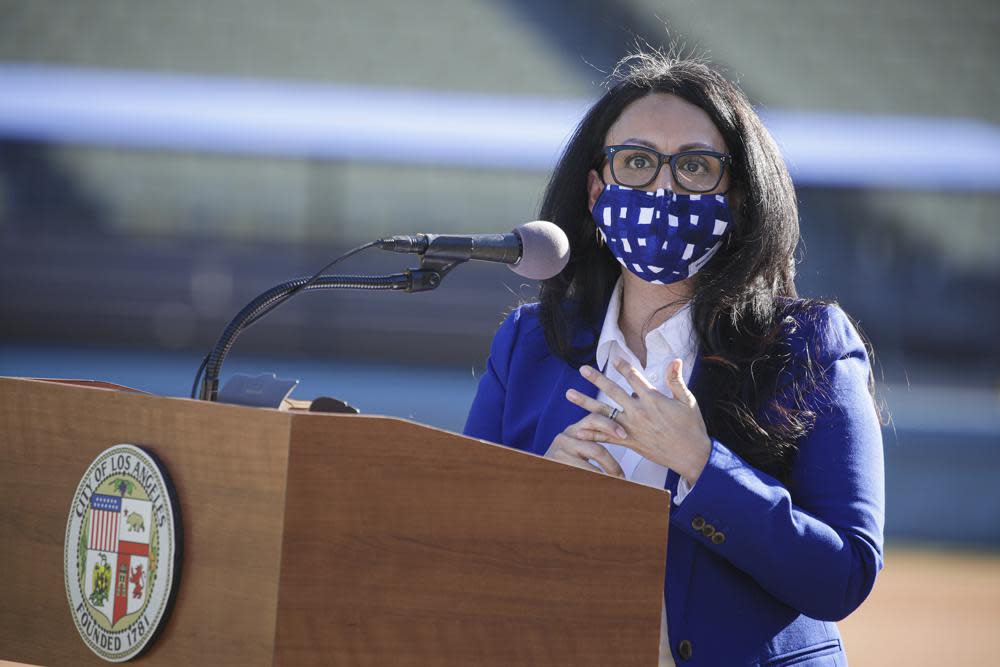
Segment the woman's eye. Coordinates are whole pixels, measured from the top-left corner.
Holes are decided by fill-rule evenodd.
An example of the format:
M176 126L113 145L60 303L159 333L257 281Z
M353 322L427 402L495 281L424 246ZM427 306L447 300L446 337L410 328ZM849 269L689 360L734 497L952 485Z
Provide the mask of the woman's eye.
M707 164L703 160L696 158L691 158L682 162L679 166L682 171L692 174L704 173L708 168Z
M633 155L626 159L626 166L633 169L645 169L651 167L651 162L647 156L641 155Z

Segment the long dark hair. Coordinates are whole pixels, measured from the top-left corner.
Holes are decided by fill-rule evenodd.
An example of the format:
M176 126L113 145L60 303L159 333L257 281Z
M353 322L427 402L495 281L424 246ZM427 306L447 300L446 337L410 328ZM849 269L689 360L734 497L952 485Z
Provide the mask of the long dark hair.
M806 406L776 402L778 378L791 356L787 342L804 318L819 311L820 302L797 299L794 253L799 241L798 211L792 182L777 147L743 92L707 63L654 51L635 53L621 61L612 76L609 90L588 112L575 131L550 180L539 215L565 230L571 245L571 261L560 274L541 283L540 318L549 347L566 362L574 366L592 359L608 300L620 274L620 266L600 240L588 207L588 172L602 169L605 136L626 107L637 99L656 92L675 95L703 109L717 126L733 159L729 197L734 206L734 221L725 243L696 276L690 309L702 352L697 393L712 397L700 404L709 431L754 466L787 482L797 440L810 429L815 416ZM802 397L816 384L814 369L808 368L791 393ZM593 332L581 346L571 333L581 328ZM763 408L778 412L779 419L762 420Z

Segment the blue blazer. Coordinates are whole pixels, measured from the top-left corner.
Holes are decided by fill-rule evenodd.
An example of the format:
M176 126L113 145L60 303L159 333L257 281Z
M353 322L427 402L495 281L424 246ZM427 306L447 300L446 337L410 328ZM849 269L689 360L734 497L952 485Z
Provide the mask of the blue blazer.
M809 405L817 414L815 428L800 441L788 486L750 466L714 437L709 462L691 492L671 509L664 589L671 648L676 664L723 666L748 665L840 666L848 664L835 621L848 616L867 596L883 563L884 479L881 429L867 386L870 359L857 332L839 306L827 306L789 337L795 360L810 356L827 378L826 395L809 397ZM536 303L516 309L499 327L465 427L465 434L543 456L558 433L587 414L564 397L568 387L594 397L598 390L549 350L540 325ZM696 363L689 383L700 403L711 398L699 394ZM674 494L679 476L671 471L665 486Z

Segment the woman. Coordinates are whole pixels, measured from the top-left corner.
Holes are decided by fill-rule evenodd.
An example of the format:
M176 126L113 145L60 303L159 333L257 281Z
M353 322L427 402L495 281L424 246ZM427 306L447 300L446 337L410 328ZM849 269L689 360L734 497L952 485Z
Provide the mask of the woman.
M884 502L881 436L867 347L844 312L835 305L796 298L793 253L799 238L794 190L778 150L742 92L702 61L676 60L656 53L632 55L615 71L617 81L583 119L552 177L540 214L565 229L571 244L571 262L561 274L543 283L539 303L519 307L500 326L466 426L466 433L566 463L666 488L673 494L661 633L661 664L750 665L845 665L846 657L835 622L851 613L867 596L881 567Z

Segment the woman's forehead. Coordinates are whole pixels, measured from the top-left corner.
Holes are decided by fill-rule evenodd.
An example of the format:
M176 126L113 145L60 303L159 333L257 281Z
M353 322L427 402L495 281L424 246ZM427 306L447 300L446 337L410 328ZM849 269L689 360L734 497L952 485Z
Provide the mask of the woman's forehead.
M638 99L627 106L609 130L606 139L606 145L633 143L647 144L661 152L670 153L699 145L723 152L728 152L721 133L704 110L675 95L662 93L654 93Z

